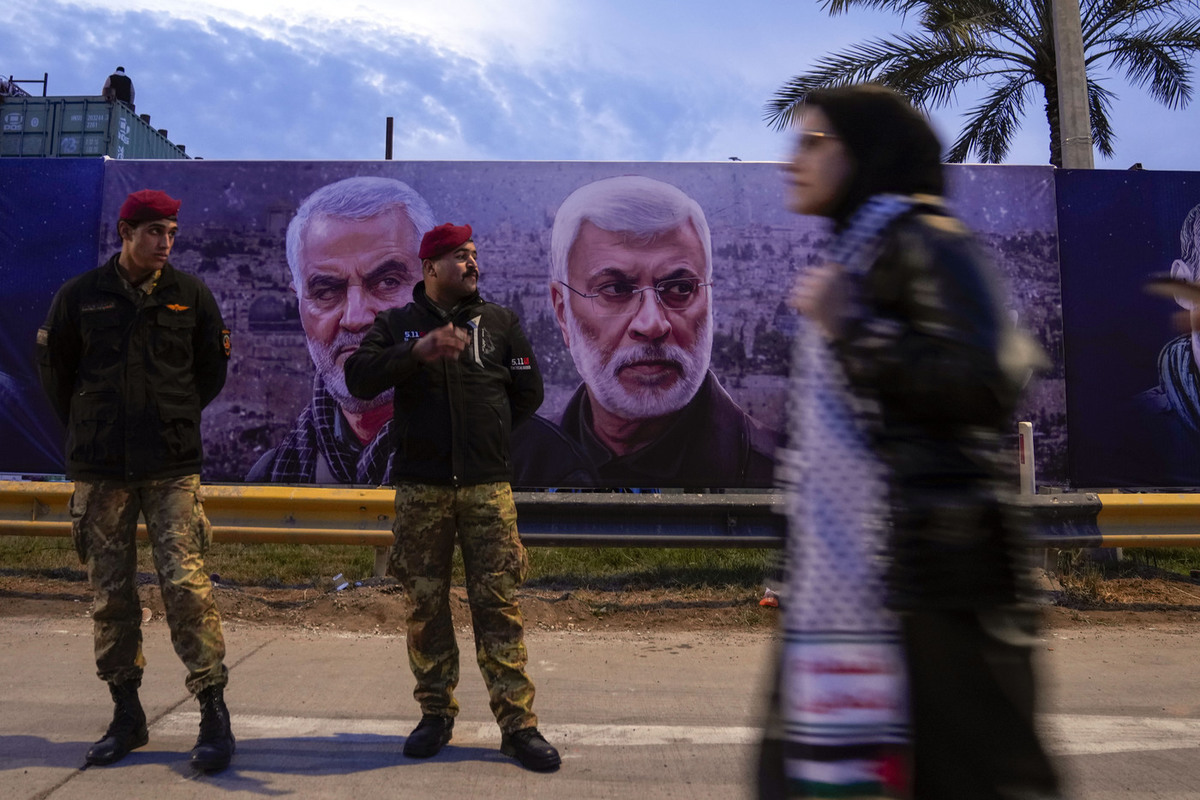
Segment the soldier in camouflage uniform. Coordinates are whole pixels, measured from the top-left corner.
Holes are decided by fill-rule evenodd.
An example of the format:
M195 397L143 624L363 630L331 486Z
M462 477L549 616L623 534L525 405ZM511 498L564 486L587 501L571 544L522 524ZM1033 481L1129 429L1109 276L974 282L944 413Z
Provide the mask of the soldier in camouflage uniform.
M214 297L200 279L174 269L167 260L179 227L175 218L181 203L160 191L144 190L130 194L120 209L118 227L123 249L102 266L68 281L56 295L36 342L42 384L68 431L66 475L76 482L70 505L75 547L95 591L94 642L98 676L108 683L115 705L113 720L104 736L87 753L88 764L112 764L149 740L146 719L137 694L145 666L141 632L142 611L136 589L136 526L140 514L145 520L173 644L188 670L186 685L201 703L200 735L190 757L196 769L215 773L229 764L235 745L222 692L228 680L221 623L203 561L212 533L200 499L201 411L219 392L225 381L231 342Z
M381 311L356 352L344 364L349 392L366 400L394 387L395 540L389 569L407 590L411 603L407 632L408 653L423 719L405 741L404 755L423 759L435 755L450 740L458 705L453 694L459 679L459 657L449 604L451 566L456 534L463 556L478 661L502 735L501 750L535 771L553 770L560 765L559 753L540 735L532 708L534 687L525 671L527 657L516 591L527 575L528 560L518 534L510 480L509 436L512 428L530 418L541 403L544 391L532 350L513 312L482 300L478 293L478 260L470 226L444 224L424 235L420 251L424 281L414 288L414 300L404 308Z

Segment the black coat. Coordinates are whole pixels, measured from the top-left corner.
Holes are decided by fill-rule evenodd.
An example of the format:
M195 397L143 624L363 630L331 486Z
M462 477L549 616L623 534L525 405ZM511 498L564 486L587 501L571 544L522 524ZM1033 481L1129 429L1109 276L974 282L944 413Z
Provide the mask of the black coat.
M229 336L213 295L201 280L165 264L153 292L137 305L117 273L117 255L100 267L70 280L58 290L37 340L40 380L59 418L67 426L66 473L69 478L87 480L139 480L168 478L199 473L202 465L201 410L219 393L226 380Z
M630 454L615 457L592 431L590 401L585 384L579 387L564 409L561 425L563 433L591 458L600 485L611 487L769 488L774 485L774 457L781 437L744 412L727 393L710 370L696 393L670 426L656 439Z
M356 352L345 363L346 384L351 394L368 400L390 388L395 388L392 430L395 453L391 473L393 480L455 485L470 485L511 480L510 436L513 428L533 415L543 400L543 384L534 354L514 312L485 301L476 294L446 312L429 300L422 282L414 288L414 300L403 308L381 311ZM424 365L411 352L418 338L450 322L471 332L471 343L455 361L443 360Z
M1040 355L1029 339L1013 328L1004 309L1002 293L988 260L973 236L958 221L935 210L925 209L897 220L883 236L883 249L858 286L859 314L851 317L832 346L856 393L877 403L876 444L889 470L893 525L889 549L890 604L897 608L956 608L986 606L1021 599L1025 590L1025 558L1019 530L1005 511L1004 494L1016 484L1005 464L1016 458L1001 451L1003 435L1016 429L1012 418L1021 387Z

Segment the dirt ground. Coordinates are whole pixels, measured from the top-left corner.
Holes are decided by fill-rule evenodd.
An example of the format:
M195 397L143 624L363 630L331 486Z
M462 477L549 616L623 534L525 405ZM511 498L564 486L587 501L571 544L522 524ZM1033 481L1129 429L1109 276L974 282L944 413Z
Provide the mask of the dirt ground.
M527 588L519 595L528 630L703 630L708 629L771 630L781 611L758 605L762 593L745 589L700 589L600 590ZM372 579L337 590L333 584L323 588L275 588L216 584L219 608L226 619L264 624L363 632L395 633L403 631L406 608L405 596L390 579ZM1132 624L1200 624L1200 584L1183 576L1170 575L1155 577L1121 577L1062 584L1052 576L1042 577L1047 627L1058 628ZM70 617L90 615L92 598L89 586L78 573L68 577L31 574L0 569L0 616ZM139 575L139 593L147 619L163 618L163 605L152 575ZM458 626L470 626L465 590L456 586L452 591L452 610Z

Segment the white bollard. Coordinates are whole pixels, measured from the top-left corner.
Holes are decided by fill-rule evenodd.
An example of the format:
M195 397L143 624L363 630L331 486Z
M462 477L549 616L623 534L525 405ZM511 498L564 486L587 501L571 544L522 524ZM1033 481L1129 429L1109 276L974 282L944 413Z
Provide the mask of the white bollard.
M375 559L372 576L376 578L386 577L389 558L389 547L375 547Z
M1019 443L1018 453L1019 463L1019 480L1020 494L1025 495L1036 494L1036 484L1033 433L1033 427L1031 422L1024 421L1018 423Z

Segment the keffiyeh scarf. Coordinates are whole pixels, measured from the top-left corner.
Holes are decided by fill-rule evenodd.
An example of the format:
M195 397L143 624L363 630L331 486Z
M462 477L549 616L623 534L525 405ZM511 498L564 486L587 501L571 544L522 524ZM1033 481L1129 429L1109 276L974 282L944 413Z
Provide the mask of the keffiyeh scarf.
M324 457L336 482L348 484L383 485L390 482L391 431L392 419L387 421L372 441L360 450L341 440L337 433L337 415L341 413L337 401L329 394L319 375L314 378L313 401L302 412L293 431L280 444L271 467L270 481L284 483L310 483L315 481L318 454Z
M1200 418L1200 385L1197 381L1195 359L1192 353L1191 336L1183 336L1174 340L1160 352L1158 363L1160 383L1172 409L1183 424L1193 431L1197 430L1196 420Z
M906 682L898 621L884 606L883 551L887 516L887 472L872 449L869 434L878 417L873 401L854 392L828 343L814 325L803 319L794 349L789 409L792 449L782 451L780 476L787 489L789 576L784 612L785 634L781 680L782 715L785 723L784 766L792 795L802 797L903 797L907 782L905 753L907 720ZM841 265L852 288L879 256L884 232L894 220L918 204L912 197L881 194L864 203L831 247L830 260ZM849 316L863 319L852 290Z

